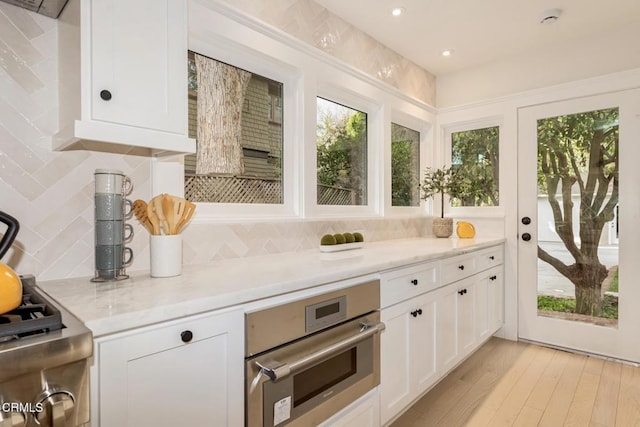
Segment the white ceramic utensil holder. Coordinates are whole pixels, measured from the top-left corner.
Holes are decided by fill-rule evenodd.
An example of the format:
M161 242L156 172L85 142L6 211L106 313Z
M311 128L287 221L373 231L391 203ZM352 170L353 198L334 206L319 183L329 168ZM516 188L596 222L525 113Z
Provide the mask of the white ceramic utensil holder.
M152 277L170 277L180 275L182 270L182 234L174 235L150 235L150 263L151 269L150 273Z

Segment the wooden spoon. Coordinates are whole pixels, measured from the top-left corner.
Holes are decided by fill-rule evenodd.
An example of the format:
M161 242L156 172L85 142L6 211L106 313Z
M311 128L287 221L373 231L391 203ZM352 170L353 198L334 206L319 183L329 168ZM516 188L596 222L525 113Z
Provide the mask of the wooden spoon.
M161 227L165 234L169 234L169 230L167 221L163 211L162 200L162 194L153 198L149 204L153 206L152 208L159 221Z
M150 202L147 206L147 215L149 220L152 225L153 232L151 233L154 235L160 235L160 224L159 219L155 212L154 211L153 207L153 203Z
M150 220L147 213L147 204L142 200L138 199L133 202L133 210L135 215L138 220L147 230L150 234L154 234L153 231L153 225Z
M181 233L184 228L194 214L196 206L191 202L185 199L185 208L183 214L178 222L176 226L177 233Z
M166 234L171 235L176 234L176 230L175 226L176 224L176 220L174 210L174 204L172 199L170 195L166 194L162 194L161 200L162 210L167 223Z

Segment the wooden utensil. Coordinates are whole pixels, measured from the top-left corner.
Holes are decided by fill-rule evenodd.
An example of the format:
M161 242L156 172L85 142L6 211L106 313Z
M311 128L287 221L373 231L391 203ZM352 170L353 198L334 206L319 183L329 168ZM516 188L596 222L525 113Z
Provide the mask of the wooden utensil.
M184 228L194 214L196 206L191 202L185 199L185 208L183 214L178 222L177 226L176 224L177 233L181 233Z
M153 207L153 211L157 217L160 225L165 234L169 234L169 229L168 224L166 218L164 214L162 203L162 194L157 196L152 199L150 203Z
M153 203L150 202L147 206L147 215L149 220L152 225L153 232L151 233L154 235L159 235L161 234L160 227L160 221L153 208Z
M174 203L171 196L167 194L162 194L161 200L162 210L167 223L167 227L165 231L167 235L172 235L176 234L176 230L175 226L176 224L176 220L174 210Z
M145 201L138 199L133 202L133 210L135 215L138 220L147 230L150 234L154 234L153 225L148 216L147 211L147 204Z

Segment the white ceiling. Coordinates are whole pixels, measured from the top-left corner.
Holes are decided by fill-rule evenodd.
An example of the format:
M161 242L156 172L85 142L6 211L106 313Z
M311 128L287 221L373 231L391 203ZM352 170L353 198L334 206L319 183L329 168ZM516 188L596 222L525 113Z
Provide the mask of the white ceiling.
M392 0L314 0L318 3L390 48L435 74L441 75L531 52L538 51L554 44L576 43L636 22L640 25L640 0ZM551 24L540 24L539 20L544 11L554 8L562 10L560 19ZM393 7L404 7L405 13L399 17L393 17L390 12ZM446 49L454 49L454 54L446 59L440 53Z

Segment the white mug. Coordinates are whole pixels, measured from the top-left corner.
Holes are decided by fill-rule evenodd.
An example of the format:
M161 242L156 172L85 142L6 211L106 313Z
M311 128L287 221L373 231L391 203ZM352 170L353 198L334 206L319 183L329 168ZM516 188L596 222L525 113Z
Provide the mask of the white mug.
M131 193L133 186L130 178L125 175L122 171L118 170L100 169L96 169L94 174L95 178L95 193L120 194L127 195Z

